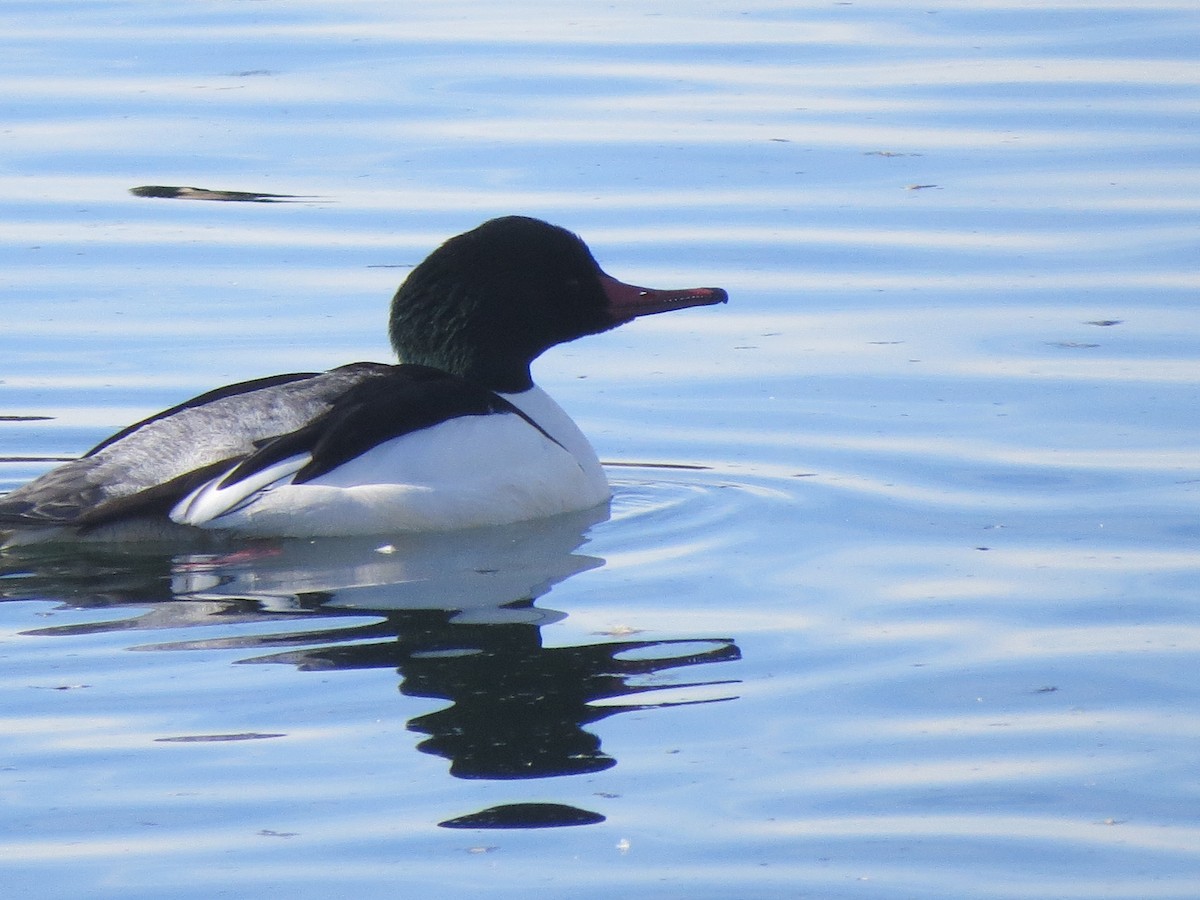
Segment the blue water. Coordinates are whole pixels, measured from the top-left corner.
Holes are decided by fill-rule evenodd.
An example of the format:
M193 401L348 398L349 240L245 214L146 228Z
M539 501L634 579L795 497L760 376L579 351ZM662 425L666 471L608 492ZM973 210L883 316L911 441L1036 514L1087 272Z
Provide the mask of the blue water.
M4 556L0 567L0 865L7 891L27 897L640 896L659 898L1189 898L1200 895L1198 492L1200 169L1200 13L1190 1L1031 5L1010 0L917 6L899 3L435 4L419 10L372 2L143 2L7 3L0 38L0 290L0 490L13 488L139 418L228 381L389 357L383 322L394 286L437 243L496 214L531 213L579 231L609 272L634 284L727 287L731 304L658 317L548 352L534 373L591 436L615 484L611 511L450 537L247 544L204 555L125 547ZM140 184L291 194L295 201L250 203L135 197Z

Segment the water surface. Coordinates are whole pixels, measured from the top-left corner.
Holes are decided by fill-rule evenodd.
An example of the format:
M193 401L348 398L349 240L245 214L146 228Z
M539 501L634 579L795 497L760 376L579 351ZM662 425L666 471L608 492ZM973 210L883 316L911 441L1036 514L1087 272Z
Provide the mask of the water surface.
M0 490L14 487L132 421L227 381L389 357L383 319L394 286L437 243L495 214L535 214L580 232L609 272L637 284L726 286L730 305L654 318L547 353L535 373L592 437L615 485L611 511L445 538L239 544L208 553L131 548L11 555L0 561L0 868L10 889L32 897L390 896L793 897L1193 897L1200 893L1196 771L1200 560L1196 291L1200 16L1191 2L756 3L440 4L419 11L370 2L127 3L8 4L0 65L0 256L6 315L0 334ZM269 203L135 197L144 184L292 195Z

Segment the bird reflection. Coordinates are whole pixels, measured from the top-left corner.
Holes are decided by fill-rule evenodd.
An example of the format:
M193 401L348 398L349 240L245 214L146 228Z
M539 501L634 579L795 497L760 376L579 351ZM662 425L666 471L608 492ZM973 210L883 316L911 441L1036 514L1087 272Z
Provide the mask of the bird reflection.
M451 775L466 779L532 779L599 772L616 764L587 726L620 712L731 699L728 680L675 681L668 672L740 659L733 639L707 637L665 640L612 639L612 634L578 646L544 646L541 628L565 616L534 601L566 578L604 564L602 560L578 552L596 515L500 529L382 541L293 541L243 545L215 553L172 555L141 551L80 547L0 557L0 599L56 599L78 608L138 608L137 613L104 621L42 628L27 634L77 636L103 632L201 629L187 639L140 645L141 650L181 651L200 648L249 651L238 663L289 664L304 672L386 668L397 670L403 695L446 701L446 706L409 720L408 729L424 736L417 749L448 760ZM498 827L528 827L596 821L594 814L576 810L574 820ZM269 633L230 634L228 626L251 625L259 633L265 621L280 626ZM205 636L203 628L223 625L221 636ZM489 822L513 819L489 810ZM654 698L666 688L671 699Z
M637 641L616 641L569 647L543 647L539 624L532 622L477 624L454 622L452 611L420 610L390 613L384 624L342 633L356 640L386 632L390 640L325 646L252 658L244 662L290 663L305 671L393 668L402 676L400 690L404 695L450 701L448 707L411 719L408 729L428 736L417 749L450 760L450 774L462 778L512 779L598 772L615 764L585 726L621 711L652 708L676 703L612 703L664 686L637 683L642 679L670 669L740 658L734 642L728 639ZM668 685L674 690L725 685L728 681ZM531 599L507 605L513 612L534 609ZM263 646L264 638L257 636L246 645ZM717 697L682 702L713 702Z

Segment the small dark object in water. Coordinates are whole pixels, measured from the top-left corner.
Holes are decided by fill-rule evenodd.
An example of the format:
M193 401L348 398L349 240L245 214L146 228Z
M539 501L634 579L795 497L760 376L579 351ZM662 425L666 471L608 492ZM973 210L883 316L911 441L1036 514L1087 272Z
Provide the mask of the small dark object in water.
M284 734L247 732L247 733L199 735L191 735L172 737L156 738L155 742L176 743L224 742L255 740L284 737Z
M289 200L312 199L293 195L221 190L215 190L185 186L146 185L131 188L130 193L138 197L226 201L239 202L276 202Z
M491 807L481 811L440 822L439 827L462 829L525 829L595 824L605 821L605 817L596 813L561 804L547 803L517 803Z

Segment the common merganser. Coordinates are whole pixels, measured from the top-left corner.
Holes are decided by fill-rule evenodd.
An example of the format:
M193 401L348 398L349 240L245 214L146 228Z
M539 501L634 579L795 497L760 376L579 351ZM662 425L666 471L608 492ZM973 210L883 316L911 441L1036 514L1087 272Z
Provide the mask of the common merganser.
M593 448L569 416L531 380L530 365L545 349L582 336L603 332L643 315L727 301L722 289L654 290L625 284L602 272L583 240L564 229L530 217L497 218L445 242L411 272L392 299L389 335L400 364L354 363L325 372L282 375L219 388L123 429L85 454L0 498L0 530L11 544L80 536L125 540L159 536L176 525L258 536L321 536L445 530L517 522L596 506L610 499L608 482Z

